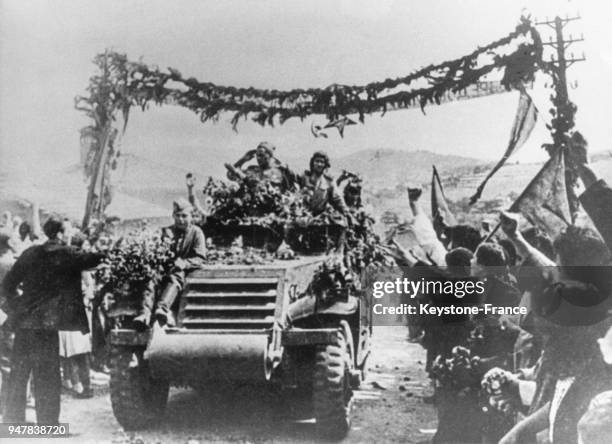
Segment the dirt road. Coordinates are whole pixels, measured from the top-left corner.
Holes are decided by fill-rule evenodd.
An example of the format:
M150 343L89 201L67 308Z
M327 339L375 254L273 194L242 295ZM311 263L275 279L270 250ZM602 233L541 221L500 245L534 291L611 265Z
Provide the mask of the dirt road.
M92 442L125 443L187 443L192 444L213 442L286 443L305 443L314 441L314 420L298 421L278 418L278 409L271 408L275 401L266 391L237 386L232 392L202 394L186 389L172 389L166 415L158 424L146 431L135 433L125 433L113 418L107 388L96 388L96 396L88 400L77 400L67 395L63 396L61 420L69 423L72 437L61 442L77 443ZM424 431L435 428L435 412L431 405L423 402L422 395L430 393L427 379L423 370L424 352L421 347L406 341L407 331L404 327L379 327L374 330L373 340L374 345L369 367L370 371L368 378L356 394L353 412L353 426L344 443L398 442L407 443L427 443L432 435ZM33 410L28 409L28 420L34 420Z

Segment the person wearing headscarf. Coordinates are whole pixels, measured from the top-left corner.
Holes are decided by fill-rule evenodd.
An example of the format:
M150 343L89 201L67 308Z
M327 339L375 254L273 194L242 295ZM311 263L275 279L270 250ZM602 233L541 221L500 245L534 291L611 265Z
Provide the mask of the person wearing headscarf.
M289 168L274 157L275 146L268 142L260 142L256 149L247 151L238 161L233 164L224 164L228 170L227 178L234 181L246 181L252 183L257 183L266 182L278 187L281 191L285 191L293 187L294 175ZM256 159L257 165L243 166L254 158Z

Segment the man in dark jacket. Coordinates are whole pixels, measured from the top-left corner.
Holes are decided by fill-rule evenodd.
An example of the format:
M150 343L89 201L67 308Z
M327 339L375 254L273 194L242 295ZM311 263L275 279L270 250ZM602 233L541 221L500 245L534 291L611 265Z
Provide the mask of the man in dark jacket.
M47 424L55 424L59 422L61 384L59 358L58 330L89 332L89 328L81 290L81 271L96 267L105 255L98 253L86 253L63 243L64 225L61 219L52 216L44 225L43 230L49 240L42 245L33 246L23 252L3 281L3 286L10 311L10 324L16 330L11 360L11 371L5 411L3 422L25 422L26 387L31 371L34 378L37 422Z

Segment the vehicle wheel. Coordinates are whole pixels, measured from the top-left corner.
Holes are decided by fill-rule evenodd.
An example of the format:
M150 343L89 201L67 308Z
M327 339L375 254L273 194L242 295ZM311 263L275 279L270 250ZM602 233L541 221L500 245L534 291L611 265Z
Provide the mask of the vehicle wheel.
M348 433L350 426L350 414L353 393L350 384L350 349L341 327L332 344L320 345L316 347L315 364L313 379L313 404L317 431L323 438L340 440Z
M169 385L166 381L155 380L151 377L146 364L142 357L143 351L127 347L114 347L111 351L110 394L113 413L118 422L127 430L141 429L149 425L163 413L167 404L169 389Z

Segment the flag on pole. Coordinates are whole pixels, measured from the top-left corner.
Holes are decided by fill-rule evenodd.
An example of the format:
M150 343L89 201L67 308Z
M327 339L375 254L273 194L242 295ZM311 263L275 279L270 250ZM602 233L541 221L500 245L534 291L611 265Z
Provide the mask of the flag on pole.
M571 224L571 215L568 200L565 178L565 165L562 151L560 150L550 158L509 209L512 212L520 212L533 225L554 236L558 234L567 226Z
M431 188L431 210L433 226L437 236L440 241L445 242L443 238L444 228L446 226L452 226L457 224L456 220L449 208L437 170L435 166L433 166L433 170Z
M506 150L503 156L489 173L478 187L475 193L470 199L470 205L474 204L480 197L488 180L498 171L512 154L522 147L530 135L536 123L537 119L538 111L528 93L522 88L520 92L519 102L517 111L512 128L508 145Z

